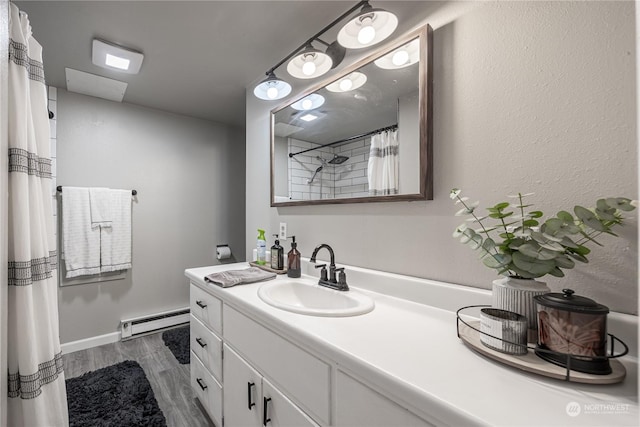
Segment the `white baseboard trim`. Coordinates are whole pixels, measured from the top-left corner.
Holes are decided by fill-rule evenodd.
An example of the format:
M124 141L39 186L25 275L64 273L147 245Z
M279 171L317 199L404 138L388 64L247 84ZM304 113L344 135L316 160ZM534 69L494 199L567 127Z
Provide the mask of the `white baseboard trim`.
M121 340L121 332L114 332L108 334L92 337L70 342L61 344L61 349L63 354L68 354L74 352L91 348L103 345L117 342Z

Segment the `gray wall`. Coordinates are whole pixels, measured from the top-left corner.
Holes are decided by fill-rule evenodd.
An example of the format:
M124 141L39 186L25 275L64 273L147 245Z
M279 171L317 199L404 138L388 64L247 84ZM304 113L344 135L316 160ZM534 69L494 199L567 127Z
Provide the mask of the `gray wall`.
M484 207L503 201L508 194L536 192L531 201L548 215L577 204L592 206L598 197L623 195L638 200L637 171L634 2L477 2L464 9L458 1L435 6L426 1L423 21L434 26L434 200L425 202L269 208L269 111L274 105L257 99L247 90L247 204L247 251L253 249L255 229L264 226L270 234L277 231L278 222L288 222L288 234L296 234L302 256L309 256L317 243L330 243L335 250L337 262L488 289L497 275L480 264L476 254L450 236L461 220L453 215L457 208L448 197L451 188L458 187ZM618 311L637 314L637 214L633 212L627 226L617 230L621 238L602 237L603 248L593 247L589 264L578 266L563 279L549 278L547 282L554 291L569 287ZM448 12L448 8L461 7L462 13Z
M137 200L133 204L133 266L125 280L64 287L59 289L61 343L68 342L118 331L120 319L189 306L189 283L183 274L185 268L216 264L215 245L228 243L237 259L244 260L245 247L244 226L244 191L245 183L243 131L208 121L181 116L127 104L122 104L58 90L57 119L57 185L82 186L100 186L138 190Z

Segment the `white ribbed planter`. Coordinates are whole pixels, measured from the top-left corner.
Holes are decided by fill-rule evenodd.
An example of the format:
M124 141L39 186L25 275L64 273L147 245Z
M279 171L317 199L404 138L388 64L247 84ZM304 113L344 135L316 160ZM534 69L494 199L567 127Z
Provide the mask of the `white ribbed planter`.
M550 288L545 283L532 279L521 279L509 277L493 280L492 297L493 307L500 309L514 312L527 317L529 326L528 337L528 342L537 342L537 312L536 303L532 297L550 292Z

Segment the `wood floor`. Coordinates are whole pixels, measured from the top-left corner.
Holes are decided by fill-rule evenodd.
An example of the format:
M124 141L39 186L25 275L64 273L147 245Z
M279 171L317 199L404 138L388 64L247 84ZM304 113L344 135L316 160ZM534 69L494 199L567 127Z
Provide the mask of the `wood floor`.
M153 390L158 404L165 416L168 427L209 427L213 425L204 413L196 399L190 384L190 364L181 365L165 345L160 332L150 335L67 354L63 356L63 361L66 378L72 378L94 370L109 366L127 360L136 361L143 368Z

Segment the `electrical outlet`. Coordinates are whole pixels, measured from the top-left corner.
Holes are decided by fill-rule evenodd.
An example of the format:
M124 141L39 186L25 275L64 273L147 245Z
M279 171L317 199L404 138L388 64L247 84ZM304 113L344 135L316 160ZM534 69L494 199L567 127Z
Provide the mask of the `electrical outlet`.
M287 224L281 222L279 228L279 239L282 240L286 240L287 238Z

